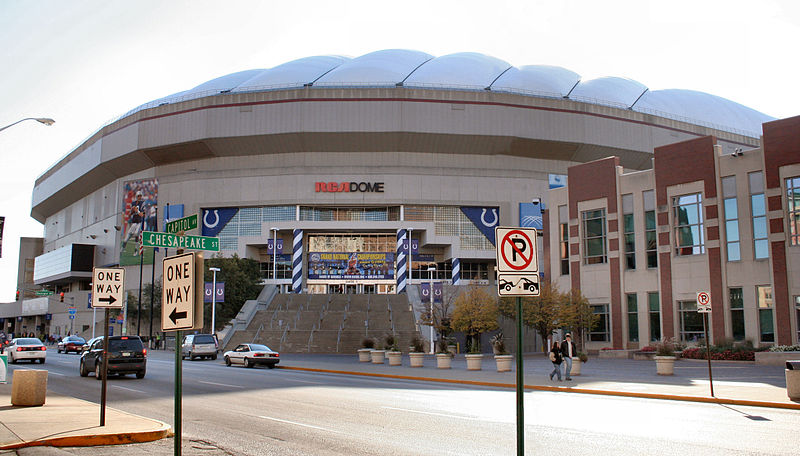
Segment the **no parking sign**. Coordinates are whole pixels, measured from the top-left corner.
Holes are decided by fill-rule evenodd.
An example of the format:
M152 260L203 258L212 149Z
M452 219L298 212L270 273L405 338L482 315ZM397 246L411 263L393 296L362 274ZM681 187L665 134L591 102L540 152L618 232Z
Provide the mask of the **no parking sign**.
M497 227L495 233L497 245L496 255L498 276L498 296L539 296L538 258L536 241L538 233L532 228L519 228Z

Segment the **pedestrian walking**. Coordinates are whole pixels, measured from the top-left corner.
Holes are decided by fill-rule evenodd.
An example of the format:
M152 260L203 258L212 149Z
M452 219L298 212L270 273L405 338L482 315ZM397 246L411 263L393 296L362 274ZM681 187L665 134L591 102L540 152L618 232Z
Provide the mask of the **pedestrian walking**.
M571 381L572 379L570 376L573 362L572 358L576 355L576 351L574 343L572 341L570 333L566 333L565 339L561 344L561 353L565 361L565 381Z
M561 365L563 360L560 347L557 341L553 341L553 343L550 351L549 358L552 363L554 367L553 371L549 375L551 382L553 379L554 375L558 375L558 381L562 382Z

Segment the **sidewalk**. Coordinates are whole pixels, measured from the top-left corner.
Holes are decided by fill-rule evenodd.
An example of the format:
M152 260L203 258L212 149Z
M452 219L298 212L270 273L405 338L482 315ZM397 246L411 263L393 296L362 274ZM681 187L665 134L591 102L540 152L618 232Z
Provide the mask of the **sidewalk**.
M715 398L709 395L707 361L681 360L676 362L675 376L657 376L654 361L642 361L593 358L582 367L581 376L573 376L573 382L551 382L547 377L553 365L542 355L532 354L524 358L524 381L526 390L623 396L795 409L800 410L800 403L788 400L783 368L744 362L713 362ZM45 405L40 407L15 407L10 405L11 384L0 385L0 450L42 445L57 446L89 446L145 442L172 436L171 427L166 423L106 408L106 427L99 427L99 405L81 400L48 392ZM357 355L283 354L280 369L410 380L474 385L514 389L516 378L513 364L511 372L498 373L491 355L485 355L481 371L467 371L464 355L456 355L449 370L437 369L434 356L428 355L423 368L411 368L406 353L402 366L389 366L387 360L384 364L360 363Z
M732 362L712 361L714 397L710 395L707 360L677 360L674 376L660 376L656 374L655 362L621 359L602 359L592 358L582 366L581 375L568 382L549 381L548 376L553 366L543 355L531 354L524 357L524 382L526 390L556 391L576 393L610 395L785 408L800 410L800 403L791 401L787 395L783 367L758 365L750 362ZM492 355L485 355L481 371L467 371L464 355L457 355L453 360L451 369L436 369L435 357L427 354L424 368L410 368L408 356L404 356L402 366L389 366L387 361L382 365L359 362L356 354L348 355L287 354L282 356L280 368L393 378L480 385L505 388L516 388L516 361L512 365L512 372L498 373Z
M45 405L38 407L16 407L11 405L11 384L0 385L0 450L4 450L36 446L91 446L148 442L173 435L171 427L163 422L123 412L107 407L105 417L106 426L99 427L100 405L70 397L58 395L48 391Z

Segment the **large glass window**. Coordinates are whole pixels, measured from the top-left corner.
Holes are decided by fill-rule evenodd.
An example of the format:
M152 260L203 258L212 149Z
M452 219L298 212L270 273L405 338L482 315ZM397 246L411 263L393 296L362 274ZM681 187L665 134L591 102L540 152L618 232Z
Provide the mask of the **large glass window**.
M760 339L763 342L775 342L774 328L772 291L771 286L756 286L756 295L759 315Z
M458 206L404 206L404 221L418 221L433 222L436 236L458 236L461 248L465 250L495 250L495 246L488 239L467 217ZM487 220L491 220L491 216L487 214Z
M628 320L628 340L631 342L639 342L638 321L638 315L637 296L634 292L626 295Z
M625 269L636 269L635 246L634 219L633 210L633 194L626 194L622 196L623 222L623 238L625 261Z
M559 213L560 239L559 243L560 249L560 265L561 275L569 275L569 239L568 208L565 204L558 207Z
M649 292L648 295L649 322L650 330L650 341L659 341L661 337L661 329L659 296L659 292Z
M726 246L727 258L728 261L741 261L738 213L738 206L735 176L722 177L723 201L723 205L725 225Z
M796 314L797 334L797 343L800 344L800 296L794 296L794 301L796 309Z
M754 254L754 259L767 259L769 254L768 245L767 220L766 213L766 201L764 192L763 173L758 172L749 173L750 195L753 230Z
M704 330L702 314L698 313L697 308L696 301L679 301L679 308L681 324L681 329L680 336L682 341L689 342L696 342L704 337Z
M702 196L698 193L694 194L672 197L675 251L677 255L695 255L704 253L703 219L702 210Z
M645 210L644 214L645 224L645 251L647 263L647 268L657 268L658 264L656 219L655 210L655 201L654 190L643 191L643 205Z
M301 206L300 211L300 221L399 221L400 210L398 206L386 207L319 207Z
M788 222L791 245L800 245L800 177L796 177L786 179ZM800 321L798 321L798 326L800 326Z
M609 327L610 329L609 323L608 304L591 305L594 314L598 316L598 323L591 331L589 335L591 341L610 341Z
M729 293L730 307L732 328L733 338L736 340L745 340L745 327L743 303L743 295L742 288L730 288Z
M605 209L599 209L582 212L584 259L584 264L599 264L607 262L606 235L606 214Z

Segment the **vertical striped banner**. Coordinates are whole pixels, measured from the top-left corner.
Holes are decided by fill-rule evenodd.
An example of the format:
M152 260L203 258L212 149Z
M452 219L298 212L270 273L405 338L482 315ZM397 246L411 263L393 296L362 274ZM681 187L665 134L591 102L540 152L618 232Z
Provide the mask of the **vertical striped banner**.
M303 270L302 266L303 248L303 229L295 229L293 232L293 267L292 284L293 292L298 294L302 292L302 282Z
M453 285L460 285L461 278L460 263L460 258L452 258L452 281Z
M406 249L404 246L404 242L406 238L407 231L404 229L399 229L397 232L397 261L396 265L397 269L397 293L401 293L406 292L407 278L407 260Z

